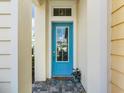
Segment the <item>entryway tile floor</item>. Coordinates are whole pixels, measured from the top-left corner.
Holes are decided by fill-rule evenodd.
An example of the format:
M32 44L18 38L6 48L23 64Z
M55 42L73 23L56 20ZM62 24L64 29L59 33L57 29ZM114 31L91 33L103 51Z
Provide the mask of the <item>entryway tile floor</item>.
M85 91L81 83L75 83L74 81L70 80L61 80L52 79L42 82L35 82L32 87L33 89L33 93L85 93Z

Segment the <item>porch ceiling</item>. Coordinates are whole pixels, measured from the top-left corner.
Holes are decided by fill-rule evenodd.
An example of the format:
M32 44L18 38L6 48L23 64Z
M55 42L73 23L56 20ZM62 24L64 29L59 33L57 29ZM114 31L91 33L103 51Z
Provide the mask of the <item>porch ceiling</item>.
M41 6L42 4L45 0L33 0L33 2L34 2L36 6ZM58 0L58 1L59 1L60 0ZM72 0L70 0L70 1L71 1Z
M37 6L41 6L42 4L45 0L33 0L33 3Z

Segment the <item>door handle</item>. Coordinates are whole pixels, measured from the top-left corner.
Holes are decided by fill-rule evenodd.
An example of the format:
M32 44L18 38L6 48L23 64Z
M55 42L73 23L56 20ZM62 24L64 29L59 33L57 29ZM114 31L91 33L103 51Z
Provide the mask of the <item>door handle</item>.
M53 55L54 54L57 52L53 51Z

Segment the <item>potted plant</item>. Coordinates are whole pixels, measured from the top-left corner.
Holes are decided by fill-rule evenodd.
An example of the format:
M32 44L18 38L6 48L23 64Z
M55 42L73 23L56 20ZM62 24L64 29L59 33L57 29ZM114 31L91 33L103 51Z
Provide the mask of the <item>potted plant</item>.
M80 82L81 80L81 73L79 69L77 68L75 69L73 69L72 77L74 82Z

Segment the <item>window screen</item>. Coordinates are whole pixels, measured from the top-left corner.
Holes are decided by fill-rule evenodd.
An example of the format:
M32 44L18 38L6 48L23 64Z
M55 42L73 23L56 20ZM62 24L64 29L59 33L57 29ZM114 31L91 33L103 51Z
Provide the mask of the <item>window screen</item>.
M54 8L53 11L53 16L72 16L72 9L70 8Z

